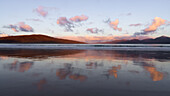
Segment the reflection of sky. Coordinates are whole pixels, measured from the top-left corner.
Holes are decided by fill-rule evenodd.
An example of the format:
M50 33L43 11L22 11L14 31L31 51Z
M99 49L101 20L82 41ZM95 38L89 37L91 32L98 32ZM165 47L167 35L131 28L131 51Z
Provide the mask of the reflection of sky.
M169 91L169 72L170 74L169 67L170 69L169 62L169 58L164 58L158 56L150 58L154 53L156 55L160 52L153 52L150 54L147 52L135 52L111 51L81 51L79 54L76 50L75 53L70 53L63 55L58 54L55 56L50 54L52 54L49 49L49 59L42 57L38 58L33 56L35 58L30 58L21 53L22 54L14 55L12 56L11 50L7 52L9 53L4 53L2 57L6 57L6 59L0 59L0 77L1 75L0 83L2 83L0 89L4 88L3 89L3 93L7 92L6 89L13 89L16 93L19 89L21 93L22 92L27 92L27 88L31 93L38 92L34 90L38 90L41 92L50 92L56 90L62 93L64 90L69 92L73 92L72 88L78 88L76 89L83 88L85 92L85 90L94 88L98 91L102 91L107 89L110 90L136 90L155 91L159 90L160 91ZM32 51L24 50L26 51L21 51L25 53L28 52L30 53ZM6 55L9 55L10 52L11 57L7 57ZM24 86L27 86L26 89L23 89ZM13 54L16 52L13 50ZM170 55L166 55L167 57Z
M38 33L47 34L53 36L64 36L69 35L67 36L81 35L85 36L86 35L94 36L94 35L86 32L87 27L88 28L94 28L96 27L100 29L104 29L104 34L99 33L97 36L106 36L110 34L115 35L124 35L128 32L129 35L131 35L135 32L138 32L146 28L148 23L151 24L153 19L156 17L160 17L166 20L170 20L170 16L169 12L170 6L168 5L170 2L169 0L142 0L138 1L134 0L47 0L0 0L0 9L1 16L0 21L0 33L4 33L12 35L19 34L32 34L32 32L12 32L14 31L8 29L2 28L5 25L11 24L15 24L19 22L24 22L29 25L33 27L34 31L33 33ZM81 15L83 14L86 15L90 18L86 21L82 21L83 26L74 28L74 32L64 32L64 28L56 24L57 19L60 17L66 17L68 18ZM124 30L120 32L112 29L106 24L102 21L108 19L106 18L110 18L113 22L113 20L118 19L120 21L118 26L122 28ZM48 10L48 15L45 17L39 16L36 12L32 11L39 6L44 6L49 8L51 10ZM168 30L170 30L170 27L165 26L161 26L154 35L148 35L151 36L155 36L166 35L170 36L170 33L168 33ZM131 24L135 24L137 23L141 23L145 25L137 27L131 27L127 25ZM33 19L31 18L43 20L42 21L42 22L26 20L29 19Z

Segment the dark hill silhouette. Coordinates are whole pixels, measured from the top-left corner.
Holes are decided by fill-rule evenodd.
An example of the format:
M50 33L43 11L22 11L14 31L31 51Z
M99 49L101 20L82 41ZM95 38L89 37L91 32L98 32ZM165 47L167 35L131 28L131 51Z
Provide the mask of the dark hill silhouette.
M44 35L18 35L20 36L15 36L1 37L0 39L0 43L47 43L52 44L50 43L59 44L86 44L83 42L75 41L71 40L61 39L48 36Z
M105 44L170 44L170 37L164 36L160 36L162 37L158 37L154 39L148 39L140 40L136 39L128 40L118 40L107 42L102 42Z

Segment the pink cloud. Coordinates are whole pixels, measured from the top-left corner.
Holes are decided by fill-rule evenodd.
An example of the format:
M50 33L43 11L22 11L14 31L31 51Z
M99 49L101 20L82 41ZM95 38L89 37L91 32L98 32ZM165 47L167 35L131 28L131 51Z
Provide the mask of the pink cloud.
M57 24L61 26L65 27L65 31L74 31L71 29L79 26L82 26L82 24L79 24L79 25L74 22L78 22L85 21L89 18L87 16L83 15L79 16L76 16L69 19L68 19L65 17L59 17L57 20Z
M43 21L39 19L29 18L31 19L27 19L25 20L32 21L37 21L41 22Z
M67 32L68 31L73 31L72 28L74 27L72 23L69 21L68 20L66 17L61 17L57 19L57 24L61 25L59 26L64 26Z
M0 37L6 37L10 35L7 34L0 34Z
M7 25L9 26L3 26L3 28L6 28L11 29L16 32L22 31L29 32L33 32L33 28L32 27L28 25L23 22L19 22L18 24L13 24L15 25L11 24Z
M70 18L71 21L76 22L86 21L88 18L87 16L83 15L79 16L77 16Z
M118 27L119 21L119 19L114 20L116 21L111 21L110 18L102 22L109 24L109 26L115 30L122 31L122 30L123 29Z
M7 25L9 26L3 26L3 28L6 28L11 29L16 32L18 32L18 28L16 24L15 25L11 24Z
M18 24L21 31L29 32L33 32L33 28L32 27L28 25L23 22L19 22Z
M149 28L144 29L144 32L151 32L156 31L159 26L160 28L160 26L165 24L166 20L163 19L159 17L155 17L152 23L153 24L148 27Z
M103 30L96 28L89 28L85 31L87 31L94 34L98 34L99 32L103 32Z
M46 12L43 6L37 6L39 7L35 9L36 12L42 16L45 17L49 14L48 13L47 10Z
M57 24L61 25L65 25L70 24L72 23L66 19L68 18L64 17L59 17L61 18L57 19Z
M138 32L134 33L134 36L141 35L147 35L147 34L155 32L159 27L166 24L166 20L163 19L159 17L155 17L152 23L149 27L144 29L144 30L141 31L143 32Z
M114 20L116 21L110 21L109 23L110 27L111 27L115 30L122 31L122 28L118 28L119 20L119 19Z
M19 31L15 28L10 28L14 31L17 32Z
M139 23L136 23L138 24L131 24L128 26L136 26L134 27L138 26L141 26L143 24Z

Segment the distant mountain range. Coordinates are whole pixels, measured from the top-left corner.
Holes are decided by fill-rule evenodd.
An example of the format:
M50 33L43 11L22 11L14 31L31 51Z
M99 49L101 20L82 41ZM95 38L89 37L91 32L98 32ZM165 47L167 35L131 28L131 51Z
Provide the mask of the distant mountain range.
M55 44L86 44L83 42L75 41L71 40L61 39L48 36L44 35L22 35L18 36L14 36L2 37L0 39L0 43L43 43L48 44L46 43L50 44L52 43Z
M102 42L102 44L170 44L170 37L164 36L160 36L162 37L158 37L154 39L150 39L152 38L148 39L140 40L136 39L128 40L118 40L107 42Z
M14 36L0 37L0 43L39 43L43 44L41 43L48 44L85 44L87 43L72 40L62 39L52 37L44 35L21 35L17 36ZM106 42L99 42L96 44L170 44L170 37L164 36L160 36L162 37L158 37L154 39L149 38L149 39L140 40L136 39L128 40L117 40Z

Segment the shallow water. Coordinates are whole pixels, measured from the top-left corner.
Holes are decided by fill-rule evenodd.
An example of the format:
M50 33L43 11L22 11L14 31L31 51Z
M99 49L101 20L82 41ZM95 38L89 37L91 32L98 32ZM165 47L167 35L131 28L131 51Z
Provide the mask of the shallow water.
M145 51L123 50L85 50L51 49L39 49L35 50L31 49L0 49L0 96L115 96L165 96L169 96L170 92L170 51Z
M132 50L149 51L153 50L156 51L170 51L170 44L0 44L0 48L2 49L6 48L10 48L17 49L15 48L26 49L80 49L85 50L89 49L90 51L90 49L97 50L95 49L102 50Z

